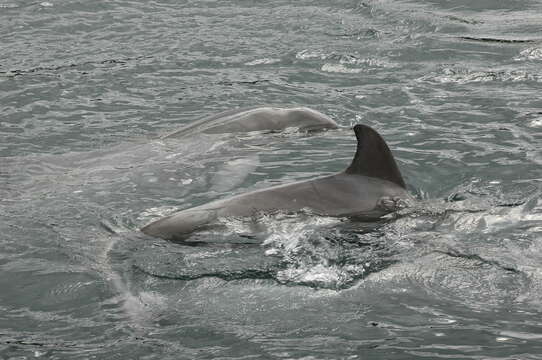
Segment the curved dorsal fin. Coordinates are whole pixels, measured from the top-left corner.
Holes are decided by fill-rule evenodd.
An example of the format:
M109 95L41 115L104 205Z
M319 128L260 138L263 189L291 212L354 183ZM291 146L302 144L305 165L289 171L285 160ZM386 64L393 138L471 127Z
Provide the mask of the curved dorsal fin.
M368 126L359 124L354 127L357 140L357 149L351 165L344 171L348 174L354 174L383 179L394 183L406 189L404 181L391 152L384 140L377 132Z

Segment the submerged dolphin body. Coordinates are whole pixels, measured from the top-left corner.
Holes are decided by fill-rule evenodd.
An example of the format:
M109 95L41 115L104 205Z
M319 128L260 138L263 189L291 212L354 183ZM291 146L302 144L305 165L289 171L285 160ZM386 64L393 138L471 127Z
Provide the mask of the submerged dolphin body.
M187 136L197 133L206 133L210 134L221 133L260 131L268 130L269 131L276 131L283 130L287 128L297 128L302 131L313 131L338 128L336 122L320 112L305 107L289 108L267 107L258 107L256 108L244 108L231 110L219 113L209 117L205 117L179 129L174 132L164 136L164 138L170 138Z
M231 217L248 217L264 213L309 211L315 214L325 216L345 216L366 219L375 219L395 210L399 200L409 198L403 179L390 150L380 135L370 127L363 125L356 125L354 129L357 139L357 149L352 163L346 170L333 175L254 191L215 201L199 206L181 211L146 225L140 230L145 234L170 240L182 240L195 231L204 229L220 218Z

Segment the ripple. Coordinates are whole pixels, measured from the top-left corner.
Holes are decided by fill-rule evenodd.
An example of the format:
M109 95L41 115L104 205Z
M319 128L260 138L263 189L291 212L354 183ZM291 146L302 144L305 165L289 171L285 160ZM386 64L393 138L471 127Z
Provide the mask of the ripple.
M461 39L466 40L483 42L490 43L514 44L517 43L521 44L522 43L531 43L536 42L541 40L525 39L506 39L504 38L486 37L462 36Z
M542 78L539 74L534 74L521 70L506 70L484 71L475 71L463 68L443 68L440 75L429 75L422 78L419 80L441 83L455 83L462 84L488 82L518 82L531 81L540 82Z
M154 248L137 254L134 265L139 270L154 277L179 280L194 280L209 277L215 277L227 280L261 278L271 278L280 261L272 257L266 257L259 248L241 246L200 247L175 246L175 247L168 246L164 248Z

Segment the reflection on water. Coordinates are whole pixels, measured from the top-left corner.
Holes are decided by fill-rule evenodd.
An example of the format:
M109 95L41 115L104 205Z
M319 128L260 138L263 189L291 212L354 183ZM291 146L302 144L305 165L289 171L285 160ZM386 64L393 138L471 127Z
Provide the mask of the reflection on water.
M348 358L403 359L429 357L537 359L542 354L541 333L542 200L540 194L541 137L540 6L537 2L437 1L309 2L287 3L207 2L102 3L5 1L0 4L2 39L0 69L0 203L1 229L0 358L144 358ZM254 219L224 219L223 228L202 233L185 245L142 236L136 229L157 217L231 194L332 173L346 168L355 149L350 126L363 122L380 131L392 149L416 202L376 224L358 223L350 220L281 214ZM159 139L164 135L196 119L228 109L266 104L311 107L335 119L342 129L315 134L297 133L198 135L185 139Z

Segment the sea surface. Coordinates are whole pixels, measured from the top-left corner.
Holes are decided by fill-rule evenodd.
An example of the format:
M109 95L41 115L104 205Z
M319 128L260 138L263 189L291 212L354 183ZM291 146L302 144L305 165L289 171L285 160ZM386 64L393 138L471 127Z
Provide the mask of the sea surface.
M542 359L542 2L535 0L490 0L240 1L0 0L0 359ZM194 247L144 236L137 229L153 220L178 210L246 191L330 174L347 168L356 149L352 125L364 123L378 130L390 145L415 202L373 224L317 216L282 214L251 219L223 219L224 230L202 233ZM341 129L309 134L293 130L272 133L218 134L165 139L161 136L201 118L232 108L269 105L311 107L335 119Z

